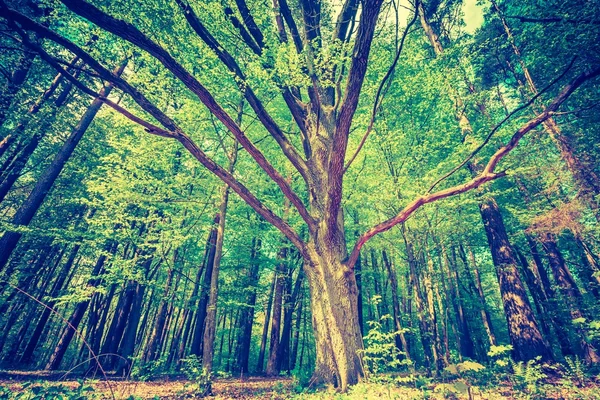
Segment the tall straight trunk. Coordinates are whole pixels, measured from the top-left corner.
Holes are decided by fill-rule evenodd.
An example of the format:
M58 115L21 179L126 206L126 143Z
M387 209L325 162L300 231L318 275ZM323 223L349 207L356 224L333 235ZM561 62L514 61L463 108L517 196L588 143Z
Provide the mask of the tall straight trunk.
M162 334L167 317L168 297L171 287L173 278L174 270L172 267L167 274L167 278L158 310L156 316L156 320L154 324L153 330L148 343L144 359L145 362L154 361L160 357L160 348L162 340ZM175 254L174 259L177 258Z
M411 362L411 357L406 338L404 334L404 329L402 325L399 298L397 276L392 263L384 249L382 255L383 261L386 268L391 289L393 314L395 333L394 338L396 347L404 356L407 361Z
M45 308L28 343L28 344L23 353L20 362L23 364L27 364L31 362L35 350L39 342L41 336L51 315L51 308L53 308L56 303L55 301L50 301ZM80 248L80 244L76 244L72 249L67 261L64 265L57 278L49 295L52 298L56 297L62 289L68 274L72 268L77 254Z
M274 294L275 289L277 282L277 274L274 274L272 281L271 287L268 298L267 304L265 310L265 318L263 326L263 330L261 338L261 342L258 356L257 363L256 372L262 372L264 367L264 360L266 348L267 336L268 338L269 325L271 318L271 312Z
M451 262L452 266L451 270L451 283L453 287L455 295L455 309L460 333L460 337L459 341L460 345L460 352L462 356L473 359L475 358L475 348L471 335L467 316L465 313L464 301L460 290L459 283L460 279L458 271L458 266L456 258L456 253L454 248L452 248L452 253Z
M510 340L513 347L513 355L516 360L529 360L539 356L546 360L551 360L552 356L549 347L543 338L535 318L524 287L518 273L516 259L507 235L499 208L494 199L489 199L480 204L480 212L485 224L485 229L488 241L500 286L500 290L509 331Z
M101 99L95 99L86 111L75 128L71 133L51 163L43 172L32 191L28 197L18 210L12 220L12 224L20 226L28 226L37 211L42 204L46 196L52 187L56 179L62 171L66 163L71 156L75 148L94 119L102 104ZM20 240L22 233L15 231L6 231L0 240L0 271L4 268L10 256ZM112 84L106 84L100 92L101 96L107 97L112 89ZM126 65L126 60L114 71L118 76L122 73Z
M542 336L524 288L516 268L517 262L510 245L502 217L496 202L492 197L480 203L479 207L496 270L508 326L509 335L513 349L513 354L516 360L527 360L540 356L544 359L550 360L552 356L548 346ZM456 118L464 138L471 136L473 132L470 122L464 112L465 107L455 88L448 82L450 93L456 103L458 112ZM438 37L427 20L421 3L419 3L420 17L421 23L437 57L442 56L443 48ZM473 174L482 167L470 161L467 166Z
M270 339L269 352L267 363L266 372L267 376L277 376L280 371L280 366L279 351L281 328L282 304L286 278L288 272L287 263L287 247L282 247L280 250L278 255L279 261L275 272L276 276L276 282L273 300L273 304Z
M575 182L579 187L581 191L580 195L586 200L595 211L597 211L598 205L593 196L600 195L600 180L595 172L577 157L574 150L574 146L570 137L564 134L554 119L550 116L543 124L544 129L549 135L555 144L559 151L560 155L573 177ZM522 57L503 12L499 7L496 0L492 0L493 9L499 17L514 53L525 77L527 89L530 93L529 98L539 93L536 85L529 70ZM541 104L538 111L545 111L545 107Z
M578 334L581 350L581 354L587 364L596 364L600 363L600 358L596 350L588 340L582 326L582 322L587 316L583 308L583 297L557 246L555 237L550 232L542 235L541 241L548 258L555 280L567 304Z
M189 340L194 338L195 330L193 332L192 330L196 315L193 310L197 305L197 298L202 289L201 282L202 277L207 265L206 260L209 248L210 250L209 243L213 243L210 238L217 234L215 229L211 230L205 251L205 256L203 262L198 267L190 299L184 311L183 321L184 319L183 335L180 341L179 348L177 354L177 359L180 360L184 358Z
M205 327L205 321L207 313L207 308L209 301L209 292L213 271L217 237L218 227L220 220L220 214L216 214L214 221L214 225L209 234L205 250L204 261L204 272L201 289L201 295L196 314L194 331L191 348L191 354L198 356L202 356L203 344L203 339Z
M290 358L290 370L296 370L299 343L300 339L301 325L303 315L303 311L304 301L303 291L301 291L300 296L298 300L298 305L296 315L294 333L292 346Z
M136 338L143 308L142 306L145 292L145 286L136 281L132 282L132 291L134 291L132 306L127 322L127 326L120 346L119 353L120 357L118 362L117 371L117 375L124 376L129 376L129 374L133 365L133 359L136 342ZM152 258L146 262L151 264Z
M471 263L478 299L480 304L482 321L487 335L490 346L496 346L497 342L492 323L491 318L487 304L481 281L480 272L473 252L471 248L468 249L470 263ZM462 252L464 253L464 250L461 245ZM465 265L468 267L466 263L466 256L465 259Z
M225 231L226 219L230 190L229 185L223 185L221 199L219 210L219 221L218 225L214 251L213 269L210 284L209 300L206 313L206 325L204 330L203 341L202 366L203 372L207 378L203 388L204 393L212 393L212 387L211 383L214 352L214 344L216 332L217 315L218 283L221 258ZM228 155L229 160L228 173L233 173L237 160L238 142L234 141L231 152ZM238 123L241 124L241 120L243 113L243 100L239 103L238 110Z
M27 298L24 299L23 307L17 310L12 309L10 314L14 313L17 317L12 321L17 321L22 314L21 328L13 338L11 346L4 358L8 363L12 363L16 360L16 356L21 343L24 339L27 332L34 318L38 315L36 311L40 309L38 301L43 302L49 285L52 281L52 278L59 266L69 245L64 245L55 258L44 273L35 274L28 285L27 293L35 296L37 301L31 301ZM7 331L14 327L12 323L7 325Z
M97 357L98 357L106 323L117 286L116 284L112 284L107 295L103 298L100 318L96 326L90 326L91 332L89 342L92 354L89 354L90 364L89 370L92 371L99 367L100 361Z
M582 277L586 284L587 289L598 299L600 299L600 264L597 257L592 250L589 244L585 242L582 238L575 234L574 233L576 243L581 252L581 260L582 270L584 277Z
M118 353L119 347L124 335L128 320L131 313L136 291L135 281L128 281L123 286L123 290L115 309L109 329L105 337L101 352L109 355L102 359L102 364L105 369L112 369L118 360L114 355Z
M15 147L5 159L0 168L1 179L0 184L0 202L2 202L14 184L20 176L27 162L38 146L40 141L45 135L54 121L59 108L65 105L68 96L72 89L72 84L67 84L54 102L54 104L48 116L43 119L41 126L37 128L31 137L26 137L25 132L29 122L42 108L45 104L54 94L63 80L63 76L60 72L54 79L49 87L36 101L29 109L25 117L20 121L7 138L7 142L4 146L8 147L17 137L19 139ZM71 61L70 66L74 66L78 61L78 56ZM79 75L79 70L75 72L75 76Z
M252 331L256 301L256 285L258 284L259 272L259 262L258 258L261 246L261 240L253 237L251 248L250 263L247 280L247 291L246 304L243 306L240 317L240 329L238 338L237 353L238 357L237 362L237 366L242 374L249 372L249 359Z
M562 354L565 356L574 354L572 346L570 342L568 326L568 321L563 316L561 310L555 310L557 305L550 302L554 300L547 297L537 273L537 263L529 263L523 254L518 249L514 249L520 261L525 279L525 280L535 304L537 314L540 320L540 325L547 338L552 337L556 339L561 349ZM554 335L551 331L551 326L554 327Z
M435 369L437 375L437 354L435 354L435 346L432 340L431 323L429 314L426 308L426 302L422 293L421 285L419 277L419 273L417 265L418 261L415 259L411 244L406 245L410 275L410 280L409 284L412 290L413 298L416 308L419 325L419 335L423 349L426 367L430 372L432 367Z
M291 371L291 363L290 350L293 316L294 309L295 309L298 302L298 298L302 287L304 275L302 270L300 268L293 290L287 294L284 303L284 311L283 326L281 335L281 339L278 351L279 352L278 357L280 361L280 370L285 369L289 372Z
M39 275L39 271L45 271L46 265L52 263L55 254L60 251L56 245L50 246L51 240L49 240L46 246L43 247L39 256L31 260L29 264L19 276L16 286L4 300L0 306L0 314L4 327L0 336L0 353L3 350L11 330L14 326L15 322L21 317L20 311L28 300L18 301L14 299L20 299L21 291L30 292L29 288L36 275Z
M91 299L88 299L77 304L74 310L68 319L68 322L61 334L58 342L47 365L46 369L53 370L58 369L76 331L77 330L90 303ZM87 283L87 288L94 288L99 285L100 281L99 276L104 266L107 256L106 254L101 254L95 264L90 278ZM105 245L103 250L112 253L116 252L117 242L110 241Z
M435 307L435 302L432 278L433 270L433 262L431 258L425 259L425 255L422 251L422 260L421 264L422 280L425 291L425 296L427 307L430 329L432 333L433 345L433 350L434 360L436 364L436 371L441 371L446 366L443 354L441 340L438 327L439 327L438 320L438 313Z
M554 291L546 270L542 261L542 259L537 247L537 241L534 237L529 234L525 234L533 261L532 268L536 277L539 277L540 283L541 281L544 296L546 299L554 296Z

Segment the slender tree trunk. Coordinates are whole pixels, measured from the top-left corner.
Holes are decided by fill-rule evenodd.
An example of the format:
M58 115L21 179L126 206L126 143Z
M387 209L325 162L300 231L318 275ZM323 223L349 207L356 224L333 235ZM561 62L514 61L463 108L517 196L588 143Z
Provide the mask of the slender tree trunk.
M15 96L25 82L29 71L32 65L36 55L32 52L26 51L22 55L16 68L11 72L4 87L0 91L0 127L8 117L9 110L15 100Z
M162 333L167 317L168 297L173 278L173 267L168 272L166 281L158 311L157 311L155 324L148 344L146 348L146 352L144 361L147 362L154 361L160 357L160 347L162 340Z
M205 394L212 393L211 381L212 375L215 336L216 332L218 285L219 269L222 255L222 251L225 229L226 216L229 198L230 189L228 185L224 185L222 189L221 203L219 209L219 220L215 244L213 269L210 284L210 292L206 315L206 325L203 337L203 345L202 362L203 372L207 378L203 390ZM228 169L229 173L233 173L237 158L238 143L234 142L231 153L228 154L229 160L229 165ZM241 119L243 107L243 100L238 107L238 120L241 124Z
M102 104L101 99L95 99L86 111L75 128L65 142L52 162L44 171L38 180L34 188L28 197L12 219L12 224L20 226L28 226L30 222L39 208L76 147L83 135L94 119ZM0 271L4 268L10 256L20 240L22 233L15 231L6 231L0 240ZM108 96L113 86L107 83L99 93L103 96ZM126 60L115 70L115 74L120 75L123 71L126 65Z
M583 310L583 297L574 279L566 265L563 257L559 250L553 235L548 233L542 235L542 243L547 255L554 277L567 304L578 335L581 348L582 355L586 363L591 364L596 364L600 363L600 357L595 349L587 339L582 324L582 319L585 320L586 315Z
M79 326L90 303L91 299L78 303L75 307L74 311L68 319L68 323L63 330L59 340L45 369L54 370L58 369L74 335ZM88 288L93 288L99 285L100 281L98 277L101 273L107 258L107 254L101 254L96 263L92 272L92 276L87 283ZM110 241L104 246L104 251L111 253L116 252L117 242Z
M280 361L280 370L285 369L289 372L291 371L291 366L290 349L293 318L293 313L298 301L298 298L302 287L304 275L302 270L300 269L293 289L290 294L287 295L284 303L284 318L278 357Z
M41 336L51 315L50 307L54 309L55 301L51 301L46 305L50 308L45 308L40 318L25 350L21 358L21 363L26 364L30 363L32 359L34 351L38 344ZM62 289L68 274L73 266L77 254L80 248L79 243L73 247L67 260L57 278L49 295L52 298L56 297Z
M399 300L397 276L390 259L389 259L385 250L383 250L382 253L383 262L386 267L390 283L392 298L393 317L395 332L395 344L398 350L401 351L407 361L411 363L411 358L406 338L404 334L404 328L402 327L400 305Z
M202 339L204 335L206 314L209 301L209 291L212 278L217 237L218 226L220 219L220 214L216 214L214 221L214 225L209 234L205 250L204 261L204 272L201 290L201 296L196 314L194 332L191 349L191 354L198 356L202 356L203 343Z
M564 134L554 119L550 116L543 124L544 129L552 139L559 151L562 158L577 184L581 190L582 197L589 203L593 210L597 211L598 205L593 196L600 195L600 180L594 171L583 163L575 154L573 145L570 138ZM538 90L529 70L522 57L519 49L516 44L510 28L503 13L497 4L496 0L492 0L493 9L499 17L517 60L525 77L527 88L532 95L538 95ZM541 104L538 111L545 111L545 107Z
M480 309L483 324L487 335L490 346L496 346L497 344L496 336L495 336L491 319L482 285L481 280L479 269L475 259L475 256L470 247L468 250L470 263L471 263L474 276L474 280L477 291L477 295L480 303L481 311Z
M285 286L285 279L288 272L287 263L287 247L282 247L280 250L278 255L279 261L275 272L276 276L276 283L273 301L269 352L269 356L267 361L266 374L268 376L277 376L280 370L279 347L280 343L283 294Z
M120 356L117 369L117 375L124 376L128 376L133 366L132 356L133 358L136 342L136 338L142 312L142 307L145 291L145 285L138 283L140 282L132 282L133 300L130 313L128 318L127 325L120 347L119 352ZM152 257L151 256L147 263L152 263Z
M516 267L516 260L510 245L502 217L496 202L492 197L481 203L479 207L486 231L500 286L501 295L507 320L510 339L513 346L513 354L516 360L526 360L540 356L544 359L551 359L551 353L541 334ZM453 87L448 83L449 89L459 111L456 116L460 128L465 139L471 135L473 131L470 122L464 112L465 108L461 98ZM437 35L427 21L422 4L419 4L421 23L437 57L442 56L443 48ZM467 165L472 173L481 168L472 162Z
M256 285L258 284L259 272L259 261L258 261L261 245L261 240L253 237L250 258L250 265L248 273L247 286L248 290L246 302L242 309L240 319L240 330L238 338L237 359L237 366L242 374L247 374L249 371L249 358L255 307L256 303Z
M266 349L266 345L271 317L271 312L274 294L276 283L277 285L277 274L274 274L268 299L265 311L265 318L263 328L263 332L261 338L261 343L258 357L257 361L257 365L256 372L262 372L264 367L264 358Z

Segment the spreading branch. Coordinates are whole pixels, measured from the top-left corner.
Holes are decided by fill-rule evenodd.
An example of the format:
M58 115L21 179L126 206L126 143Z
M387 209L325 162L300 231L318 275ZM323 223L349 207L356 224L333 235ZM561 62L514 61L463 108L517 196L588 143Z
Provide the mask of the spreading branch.
M59 62L42 48L24 36L24 43L38 53L40 57L59 72L76 87L92 97L98 98L106 104L127 118L145 128L148 133L159 136L177 140L205 167L228 185L248 204L260 215L284 234L298 249L301 254L306 255L306 246L297 233L282 219L266 206L240 182L230 173L220 166L204 153L190 137L169 117L146 98L143 94L133 87L125 80L113 74L85 51L70 41L23 15L9 9L3 9L4 12L18 22L23 27L51 40L64 47L78 56L92 68L105 80L112 83L130 96L140 107L163 125L163 129L135 115L124 108L88 88L65 70Z
M162 47L150 39L134 26L122 20L112 17L86 1L80 0L61 0L71 11L88 20L103 29L116 35L149 53L191 90L215 117L221 121L272 180L278 185L285 197L289 199L305 222L311 227L315 224L301 200L282 176L247 137L241 129L216 100L211 93ZM294 163L294 160L290 159L297 168L300 163ZM300 174L303 170L299 169Z
M506 175L506 171L495 172L498 163L512 151L526 134L554 115L556 111L569 97L575 90L585 82L600 75L600 67L589 72L585 72L576 77L573 81L563 88L559 94L546 108L543 112L521 126L513 135L507 144L501 147L491 156L482 172L466 183L458 185L436 192L419 196L405 207L395 216L374 226L359 237L346 263L349 268L353 268L359 256L361 249L365 243L377 234L384 232L405 221L412 214L423 205L472 190L486 183Z
M377 113L381 106L385 95L384 88L389 79L393 76L396 67L401 55L407 35L409 30L416 21L418 16L418 8L419 0L417 0L413 16L407 25L403 33L394 59L379 86L376 94L370 120L367 129L354 153L347 163L344 169L345 173L356 158L360 152L369 136L372 131Z

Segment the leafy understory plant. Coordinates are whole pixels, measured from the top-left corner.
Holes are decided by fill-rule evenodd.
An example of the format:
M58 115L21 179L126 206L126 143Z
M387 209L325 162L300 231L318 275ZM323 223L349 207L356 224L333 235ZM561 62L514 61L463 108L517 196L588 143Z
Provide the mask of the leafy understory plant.
M396 336L402 332L398 331L388 332L383 332L383 321L393 318L387 314L380 318L380 321L368 321L370 328L368 332L364 337L364 349L360 351L364 365L365 375L368 381L376 380L382 378L378 375L384 372L396 370L404 365L410 364L410 360L402 359L403 353L396 347L395 340ZM372 301L374 302L378 300L374 297Z

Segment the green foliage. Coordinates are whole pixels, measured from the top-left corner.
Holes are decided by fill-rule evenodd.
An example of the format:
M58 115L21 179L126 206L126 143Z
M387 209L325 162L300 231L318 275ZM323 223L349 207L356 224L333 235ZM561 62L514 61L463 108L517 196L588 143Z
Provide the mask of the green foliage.
M296 366L296 367L291 373L293 386L293 390L297 393L301 393L306 391L310 384L312 373L308 368L301 368L300 366Z
M366 374L372 379L379 373L386 371L394 370L403 365L410 363L406 360L401 360L402 352L396 347L395 338L400 332L396 331L390 332L384 332L382 322L392 317L388 315L383 315L379 321L368 321L370 328L368 332L364 337L364 348L361 352Z
M513 373L509 376L515 388L520 391L523 391L531 395L538 395L543 392L543 388L540 384L547 376L543 369L543 365L540 361L541 357L525 362L511 362Z
M188 380L191 382L188 386L196 395L203 397L210 393L211 387L212 374L208 373L206 369L203 368L201 359L194 355L192 355L182 360L183 364L183 371Z
M577 356L574 357L568 356L565 359L565 366L564 364L565 371L564 376L567 380L575 383L579 387L583 386L588 377L586 372L587 368L582 360Z
M14 391L7 387L0 387L0 399L13 400L86 400L101 399L100 394L94 393L93 387L87 384L82 381L78 381L78 387L72 388L64 384L58 385L45 381L43 382L27 382L22 385L20 390Z

